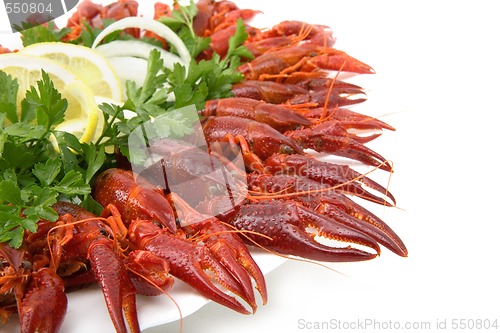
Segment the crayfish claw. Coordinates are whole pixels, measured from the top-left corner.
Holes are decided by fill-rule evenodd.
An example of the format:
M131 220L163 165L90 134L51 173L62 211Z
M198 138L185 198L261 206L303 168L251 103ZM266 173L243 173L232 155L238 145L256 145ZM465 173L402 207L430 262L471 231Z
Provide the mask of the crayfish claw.
M268 237L249 235L252 240L264 247L280 253L299 256L308 259L333 262L358 261L373 259L380 253L379 245L370 237L365 234L312 211L294 201L265 200L257 204L242 206L237 214L233 216L231 223L239 229L259 233ZM315 239L316 235L332 240L357 244L373 249L377 253L371 253L349 246L340 248L324 245Z
M400 238L388 225L375 215L340 193L330 191L322 194L322 196L316 195L302 195L295 197L299 202L307 207L313 208L318 213L325 215L338 222L353 228L367 235L396 254L404 257L408 255L408 251Z
M407 256L408 252L403 242L391 228L383 221L375 215L343 194L331 188L328 184L321 183L304 177L287 175L274 175L253 173L249 175L248 180L249 188L255 192L259 192L270 197L285 193L289 198L314 211L319 214L327 216L337 222L355 229L363 233L400 256Z
M355 218L356 220L365 222L371 232L366 233L371 236L380 243L398 255L405 257L408 255L408 251L405 245L399 236L387 224L374 214L348 198L340 194L338 195L343 198L344 206L345 207L343 211L350 216ZM329 199L332 204L337 204L338 201Z
M359 161L367 165L378 167L383 170L391 172L392 168L388 162L384 157L360 143L355 139L351 137L346 132L345 135L333 135L320 131L315 133L316 128L312 127L310 128L289 132L288 135L303 147L312 149L318 152L325 152Z
M183 229L190 235L196 235L210 251L210 254L214 256L235 278L239 283L243 292L241 296L252 308L255 313L257 307L255 302L255 298L251 278L256 281L256 286L265 304L267 300L267 292L264 277L258 266L251 256L249 251L240 237L233 232L234 230L224 224L217 218L213 216L203 214L194 209L175 193L171 193L169 197L175 207Z
M233 230L223 224L217 218L210 218L201 229L199 225L191 225L198 231L205 245L210 249L210 253L217 258L220 263L233 275L240 284L244 293L243 297L255 312L257 307L256 305L251 278L255 279L257 289L261 295L264 305L267 301L267 290L264 277L259 267L252 257L248 249L240 238L232 232Z
M338 121L344 125L350 125L364 126L365 130L371 128L375 130L380 129L384 129L393 131L397 130L394 127L376 118L372 117L362 114L358 113L346 108L337 107L334 105L327 108L322 107L318 107L308 110L302 113L307 117L313 119L322 119L326 118Z
M19 309L21 328L21 332L58 332L63 322L67 307L67 298L64 289L64 281L51 268L43 268L32 273L31 277L31 281Z
M361 74L374 74L375 70L367 64L347 54L346 52L331 48L329 48L324 50L325 54L320 54L310 59L307 64L303 69L305 71L314 69L319 68L338 71L358 73Z
M211 281L210 275L206 274L206 270L211 271L217 282L222 286L228 290L239 296L244 294L239 284L230 272L211 255L207 247L200 245L160 228L151 222L143 220L134 220L129 227L131 241L138 245L143 249L151 252L157 256L166 260L170 266L170 273L194 288L202 295L212 300L243 314L250 314L250 312L234 297L225 293Z
M230 256L224 258L220 262L218 258L214 257L208 248L204 247L206 251L203 259L201 262L203 270L210 270L215 276L216 281L230 291L243 298L251 307L253 312L257 309L254 293L244 289L251 289L251 282L242 270L238 265L235 259ZM203 272L198 271L198 289L203 288L213 291L213 284L210 280L209 276ZM244 314L249 314L248 310L240 311L239 307L230 307ZM239 283L243 275L245 283ZM225 268L230 266L231 270ZM220 290L215 287L217 292ZM224 294L227 297L234 298Z
M125 311L125 316L129 322L128 322L131 332L140 332L139 323L138 324L135 302L135 290L121 261L110 242L97 242L89 247L89 259L96 279L102 290L108 310L109 314L117 332L128 332L122 312L122 307Z
M394 196L385 188L376 182L352 169L347 165L342 165L321 161L302 155L296 154L292 155L276 154L267 159L265 167L267 171L274 175L294 175L304 177L331 186L339 191L357 196L369 201L388 206L392 206L396 204ZM386 199L373 194L362 187L367 187L384 195ZM387 200L391 200L392 204Z
M365 190L360 186L362 193L358 196L365 199L382 205L389 206L396 206L396 199L390 191L371 179L358 173L353 170L351 170L363 185L376 191L382 194L389 199L390 199L392 203L389 202L384 198L374 195L369 192Z

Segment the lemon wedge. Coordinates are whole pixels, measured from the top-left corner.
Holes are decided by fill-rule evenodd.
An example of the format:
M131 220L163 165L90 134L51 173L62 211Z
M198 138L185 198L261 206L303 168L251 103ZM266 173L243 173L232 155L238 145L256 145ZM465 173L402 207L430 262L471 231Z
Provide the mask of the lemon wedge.
M83 46L58 42L47 42L41 43L33 44L21 50L20 54L27 54L47 58L58 62L69 67L86 85L90 87L94 95L119 101L123 100L124 95L122 83L114 69L105 57L95 50Z
M0 69L18 80L19 87L17 99L19 106L27 91L32 86L36 86L36 82L42 78L42 69L47 73L53 82L55 87L68 102L68 107L66 111L64 121L55 128L58 130L65 131L73 134L82 142L89 142L95 139L102 129L103 120L102 113L99 109L92 90L68 67L57 62L46 58L24 54L16 53L0 54Z

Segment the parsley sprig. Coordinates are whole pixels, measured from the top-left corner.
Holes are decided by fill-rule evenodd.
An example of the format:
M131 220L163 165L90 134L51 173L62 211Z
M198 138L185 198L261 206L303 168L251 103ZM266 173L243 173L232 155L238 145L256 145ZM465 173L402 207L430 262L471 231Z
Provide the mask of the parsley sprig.
M185 6L180 5L177 3L175 11L173 9L171 16L164 16L159 18L158 21L166 25L176 33L184 42L192 57L195 58L204 50L208 48L210 44L210 39L199 36L196 35L193 25L194 19L198 11L196 4L191 0L189 5Z
M215 52L210 60L192 61L187 74L182 66L176 66L169 79L172 85L176 87L176 96L187 103L193 103L199 108L203 108L206 100L228 97L232 96L231 89L233 84L242 81L245 77L236 69L240 66L241 58L253 59L253 55L243 44L248 37L243 19L238 19L235 33L228 41L229 47L224 60ZM178 4L170 17L162 17L158 20L167 25L179 35L190 52L193 59L210 46L211 38L197 36L194 31L193 22L198 10L195 3L191 0L189 5L182 6Z
M247 39L247 34L242 20L238 20L235 35L229 39L229 48L226 56L223 60L218 54L214 54L210 60L192 61L187 76L184 67L175 65L174 70L169 78L172 85L176 87L177 92L176 97L180 97L180 100L187 100L186 96L194 96L190 101L195 103L198 108L203 108L206 100L229 97L232 96L231 90L233 84L243 80L244 76L237 70L241 63L241 58L250 59L254 57L242 43Z
M110 146L118 148L121 153L130 160L129 147L129 136L136 129L147 124L152 125L156 132L148 134L150 139L163 136L178 137L191 133L193 122L199 120L191 115L181 116L177 113L171 112L180 106L181 97L172 102L168 96L173 93L176 98L175 88L170 87L168 71L165 67L158 51L152 50L148 60L148 70L144 83L139 87L133 80L126 83L127 100L122 106L111 104L103 104L99 106L103 113L105 122L102 133L96 143L100 146ZM161 122L154 121L161 118ZM188 103L185 99L183 103Z
M24 47L34 44L44 42L57 42L62 41L64 37L68 35L72 29L65 27L61 29L57 29L53 21L49 21L46 25L36 25L34 26L27 23L22 23L21 26L15 27L17 31L22 32L21 37L22 42Z
M21 245L25 230L36 231L36 226L40 218L54 222L59 216L51 207L57 200L63 199L78 202L85 201L90 191L89 181L100 168L104 161L104 151L91 144L83 144L72 134L55 130L55 126L63 121L68 104L67 100L63 99L46 73L42 71L42 77L35 87L30 88L18 107L17 103L18 81L0 70L0 238L0 242L8 242L14 249Z
M247 37L245 26L242 20L238 20L235 35L229 39L229 47L226 57L222 59L217 53L209 60L191 61L188 70L180 64L175 64L173 70L169 70L163 67L163 62L158 51L153 50L149 56L147 74L144 82L140 88L132 81L127 81L127 100L123 106L107 104L100 105L105 117L105 125L101 136L97 142L110 146L118 147L121 153L130 160L128 143L129 135L137 128L147 123L151 123L160 116L162 121L153 125L156 133L151 133L150 139L163 136L178 137L191 133L195 119L189 114L182 116L171 111L194 105L197 110L203 110L207 100L230 97L233 84L241 81L245 78L237 69L241 63L241 58L250 59L254 57L243 44ZM209 45L201 41L194 41L202 38L195 36L192 27L192 23L197 10L192 0L190 6L178 6L167 21L174 26L176 32L184 36L184 40L192 54L196 54L198 45ZM127 113L134 113L133 117L126 117ZM172 95L176 98L167 98Z
M130 160L129 139L131 134L147 125L154 130L148 139L167 136L180 137L191 132L194 124L199 117L172 111L195 105L196 110L202 110L207 100L231 96L232 85L244 79L237 69L241 58L251 59L253 55L242 45L247 37L244 24L240 19L234 36L230 38L227 56L222 58L215 54L211 60L192 61L188 69L176 63L173 70L166 69L158 51L152 50L148 60L148 71L144 83L139 87L132 81L127 82L127 100L122 106L110 104L100 104L105 123L99 139L94 143L81 143L73 134L56 130L56 126L63 122L68 103L57 90L46 73L42 71L42 79L27 91L21 102L17 100L19 86L18 81L0 70L0 242L7 242L14 248L21 246L25 231L36 231L39 220L57 221L58 215L51 207L57 200L67 200L77 203L98 214L100 208L90 195L93 177L102 169L115 165L117 157L109 148L117 149ZM174 27L190 50L193 59L210 44L209 39L196 36L192 25L197 9L192 0L189 6L177 6L170 19L161 19L164 23ZM60 41L69 31L65 29L58 30L50 25L40 26L23 31L23 43L27 45L47 41ZM88 27L77 42L85 45L92 42L99 30ZM124 38L118 34L111 38Z

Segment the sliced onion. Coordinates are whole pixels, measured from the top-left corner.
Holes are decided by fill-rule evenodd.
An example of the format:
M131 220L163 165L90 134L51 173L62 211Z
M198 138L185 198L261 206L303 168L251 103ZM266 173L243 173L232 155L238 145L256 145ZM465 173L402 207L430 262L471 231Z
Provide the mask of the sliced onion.
M118 74L119 77L124 87L125 87L127 81L134 81L138 86L142 86L147 74L147 60L141 58L137 58L129 56L125 56L123 57L114 57L108 58L110 63ZM175 96L173 92L170 92L167 96L167 101L175 101ZM165 87L169 87L169 85L165 83Z
M182 40L167 26L155 20L142 17L127 17L113 23L104 29L96 38L91 48L96 48L99 43L108 35L113 32L131 28L137 28L150 31L163 38L174 46L187 70L191 59L190 54Z
M160 56L163 61L164 66L172 70L175 63L180 63L186 67L189 63L187 64L179 57L159 47L137 40L116 40L96 47L95 50L108 58L119 57L133 57L145 59L148 59L151 50L155 49L160 52Z
M139 87L143 84L146 77L148 64L146 59L138 58L131 56L114 56L108 58L110 63L119 77L124 87L125 87L126 81L130 80L135 82Z

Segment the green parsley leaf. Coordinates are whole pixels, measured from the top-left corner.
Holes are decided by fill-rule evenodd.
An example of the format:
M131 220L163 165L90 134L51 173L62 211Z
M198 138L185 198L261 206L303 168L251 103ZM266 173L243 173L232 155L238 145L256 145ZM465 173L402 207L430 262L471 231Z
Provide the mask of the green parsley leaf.
M105 146L101 144L98 148L95 144L90 143L90 144L82 144L83 154L85 158L86 164L88 166L85 172L85 181L88 185L94 176L101 168L105 161Z
M25 98L17 105L18 82L0 70L0 110L0 125L2 129L0 136L0 242L8 242L11 247L21 246L25 230L36 231L38 220L56 221L59 215L50 207L59 200L83 201L89 196L91 179L98 171L104 163L104 146L97 148L90 144L81 144L75 136L69 133L56 131L55 126L63 121L67 106L67 102L57 90L47 74L42 71L42 78L26 92ZM55 151L52 140L56 140L60 148L60 152Z
M193 27L194 18L198 11L197 7L193 0L190 0L190 4L186 6L183 6L177 3L176 9L172 11L171 17L164 16L159 18L160 22L166 25L176 33L183 41L190 52L192 58L196 58L202 51L209 47L210 39L198 36L196 34Z
M0 95L0 112L4 113L6 118L11 122L17 122L17 113L16 104L18 89L18 84L16 79L4 72L0 70L0 87L4 87L5 93ZM3 121L1 121L0 126L3 125Z
M243 21L240 17L237 21L237 24L235 34L229 38L228 45L229 45L226 57L224 61L227 62L230 58L232 62L234 57L241 57L249 59L253 59L254 57L253 55L243 44L248 37L245 26Z
M65 194L70 196L77 195L82 195L89 194L91 190L89 184L85 183L84 179L81 173L74 170L71 170L65 174L63 178L58 185L52 187L60 193Z
M5 180L0 181L0 201L7 202L8 202L14 205L22 205L24 202L21 197L21 191L16 182L9 180L5 179Z
M61 94L56 89L53 83L46 72L42 70L42 79L37 82L37 90L35 87L31 87L26 93L26 99L28 103L34 106L38 124L48 129L60 123L64 120L64 115L68 105L67 100L61 98Z
M228 52L224 59L215 53L210 60L192 61L188 70L179 64L174 65L173 71L166 69L158 51L153 50L149 56L146 79L141 86L127 81L127 100L123 106L108 104L100 105L104 120L103 129L95 143L82 143L72 134L55 130L56 126L63 121L68 105L45 72L41 73L43 78L27 91L24 99L18 104L17 97L19 86L17 81L0 70L0 242L7 242L13 247L21 246L25 231L35 231L39 220L56 221L59 215L50 207L59 200L67 200L78 203L97 214L103 208L90 196L92 179L103 169L115 165L120 156L107 152L111 148L130 160L130 151L136 149L137 144L160 137L180 137L192 133L194 123L200 120L193 108L202 111L207 100L232 96L232 85L244 79L238 68L242 59L253 59L244 44L247 37L244 21L238 20L235 35L230 38ZM177 5L170 18L162 17L160 21L172 28L181 37L188 48L193 59L209 46L210 39L197 36L192 25L198 8L192 0L188 6ZM52 22L47 25L24 30L22 38L25 46L35 43L61 40L71 31L66 28L57 30ZM74 43L90 46L101 29L92 27L85 22L82 34ZM116 39L129 39L134 38L119 31L106 37L106 42ZM53 147L54 140L58 143L59 151ZM134 135L139 135L139 142L134 142ZM148 40L156 45L161 45L155 40ZM105 27L113 21L105 20ZM141 160L139 152L134 158Z
M57 159L50 159L43 163L39 163L35 164L32 171L34 176L38 179L43 186L48 186L52 184L55 180L58 174L60 173L62 165L61 161Z
M62 41L63 38L71 32L70 28L57 29L54 22L50 21L45 25L37 25L33 27L27 23L23 23L19 26L14 28L18 31L22 31L21 38L24 47L34 44L38 43L47 42L55 42Z

